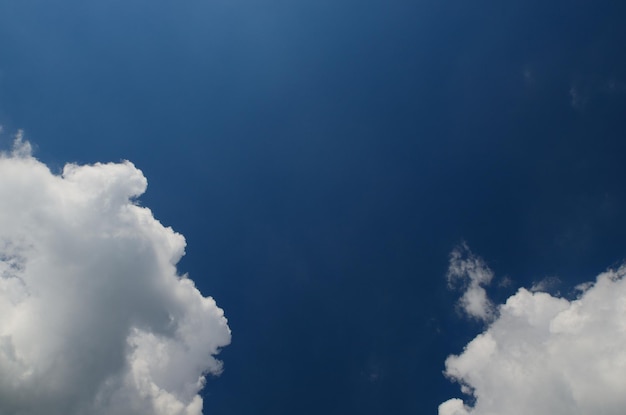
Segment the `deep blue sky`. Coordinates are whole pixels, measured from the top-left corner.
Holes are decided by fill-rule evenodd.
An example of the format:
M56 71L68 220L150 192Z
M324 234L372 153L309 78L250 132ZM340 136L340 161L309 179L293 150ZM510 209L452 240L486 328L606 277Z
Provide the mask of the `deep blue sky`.
M0 142L5 149L19 127L37 147L36 156L58 170L66 161L84 162L131 160L146 173L150 188L141 200L162 222L187 236L187 256L179 266L224 308L233 332L233 342L222 354L226 372L206 385L205 413L219 415L256 414L435 414L438 403L459 393L441 374L446 355L457 352L481 327L464 322L453 310L457 294L446 291L445 276L449 251L463 239L502 277L508 274L514 285L491 290L501 300L518 288L550 275L560 277L563 291L626 258L626 164L622 161L626 152L626 2L612 1L321 0L55 1L0 1L0 123L6 128Z

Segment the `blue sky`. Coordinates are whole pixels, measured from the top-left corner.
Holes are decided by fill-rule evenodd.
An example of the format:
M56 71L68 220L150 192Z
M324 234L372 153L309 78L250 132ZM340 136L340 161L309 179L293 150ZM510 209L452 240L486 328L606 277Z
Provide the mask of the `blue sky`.
M625 187L626 59L623 55L625 6L614 2L550 1L382 1L378 0L312 1L189 0L183 1L46 1L0 2L0 117L2 149L9 149L18 128L34 146L34 155L58 174L66 162L84 164L130 160L148 178L148 191L138 199L158 220L186 237L186 255L177 266L224 310L233 340L221 353L224 374L209 379L203 393L205 414L383 414L435 413L440 402L462 396L458 386L442 375L447 355L456 354L487 326L462 316L456 304L461 292L449 289L446 279L451 251L464 242L489 265L497 280L486 290L496 304L546 278L555 276L561 281L551 292L571 295L573 287L624 261Z

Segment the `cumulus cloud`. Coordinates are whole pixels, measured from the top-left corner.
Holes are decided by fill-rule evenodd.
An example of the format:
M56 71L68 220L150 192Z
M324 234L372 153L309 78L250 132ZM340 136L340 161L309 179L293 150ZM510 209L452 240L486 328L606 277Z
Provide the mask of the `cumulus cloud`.
M497 317L487 329L468 344L460 355L449 356L445 363L445 375L460 384L463 392L467 395L466 402L458 398L450 399L439 406L439 415L550 415L593 414L615 415L622 414L626 405L626 384L623 377L626 369L626 266L600 274L594 283L579 286L580 295L574 300L556 297L544 292L533 292L522 288L498 308Z
M452 251L450 255L449 266L447 274L448 285L452 288L460 285L465 290L459 301L459 305L462 311L472 318L484 321L492 320L494 307L488 297L484 286L488 286L491 282L493 278L493 273L482 259L473 255L466 243L463 243Z
M215 356L230 340L230 331L222 311L211 297L204 297L187 276L177 274L176 264L184 253L184 237L156 220L149 209L138 205L135 200L146 190L147 182L141 171L129 162L87 165L66 164L61 175L56 175L31 155L30 145L18 135L12 152L0 154L0 414L57 415L87 414L160 415L200 415L203 404L199 392L203 387L206 374L220 374L222 366Z

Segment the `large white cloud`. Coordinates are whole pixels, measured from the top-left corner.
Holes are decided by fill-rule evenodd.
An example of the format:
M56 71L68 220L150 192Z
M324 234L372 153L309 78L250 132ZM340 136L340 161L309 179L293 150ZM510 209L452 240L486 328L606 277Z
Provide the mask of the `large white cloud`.
M43 164L31 156L29 144L18 137L12 154L0 154L0 414L56 415L103 414L138 415L197 415L202 413L202 400L199 394L206 374L219 374L222 364L214 357L230 340L230 331L222 311L210 297L204 297L187 277L178 275L176 265L184 253L185 239L155 219L150 210L133 201L146 190L147 182L141 171L129 162L80 166L68 163L60 175L55 175Z
M448 400L439 407L439 415L561 415L589 414L622 415L626 405L626 266L600 274L594 283L578 287L580 294L575 300L554 297L549 294L521 289L498 308L495 320L465 347L461 354L447 357L445 373L449 378L460 383L463 392L469 395L468 404L457 398Z

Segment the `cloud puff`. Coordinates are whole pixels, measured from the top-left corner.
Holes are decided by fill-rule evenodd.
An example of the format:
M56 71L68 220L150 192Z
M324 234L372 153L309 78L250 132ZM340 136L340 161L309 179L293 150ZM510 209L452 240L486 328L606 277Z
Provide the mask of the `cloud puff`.
M185 239L155 219L150 210L133 201L146 190L147 180L131 162L88 165L66 164L61 175L52 174L46 166L31 156L29 144L18 135L13 152L0 155L0 414L59 415L85 414L164 415L197 415L202 413L202 400L199 394L206 374L219 374L222 364L214 357L230 340L230 331L222 311L210 297L203 297L188 277L177 275L176 264L184 253Z
M493 277L493 273L481 258L474 256L467 245L463 243L452 251L450 255L449 266L447 274L448 287L452 288L460 284L464 287L465 291L459 301L459 305L463 311L472 318L484 321L488 321L492 319L493 315L493 305L488 298L486 291L483 287L490 284Z
M498 308L497 317L490 326L467 345L461 354L448 357L445 363L445 375L460 384L464 393L469 395L469 404L459 399L451 399L439 406L439 415L546 415L597 414L614 415L623 414L626 403L626 385L624 378L626 367L626 266L615 270L610 270L598 276L595 283L579 286L580 296L572 301L555 297L543 292L532 292L522 288Z

